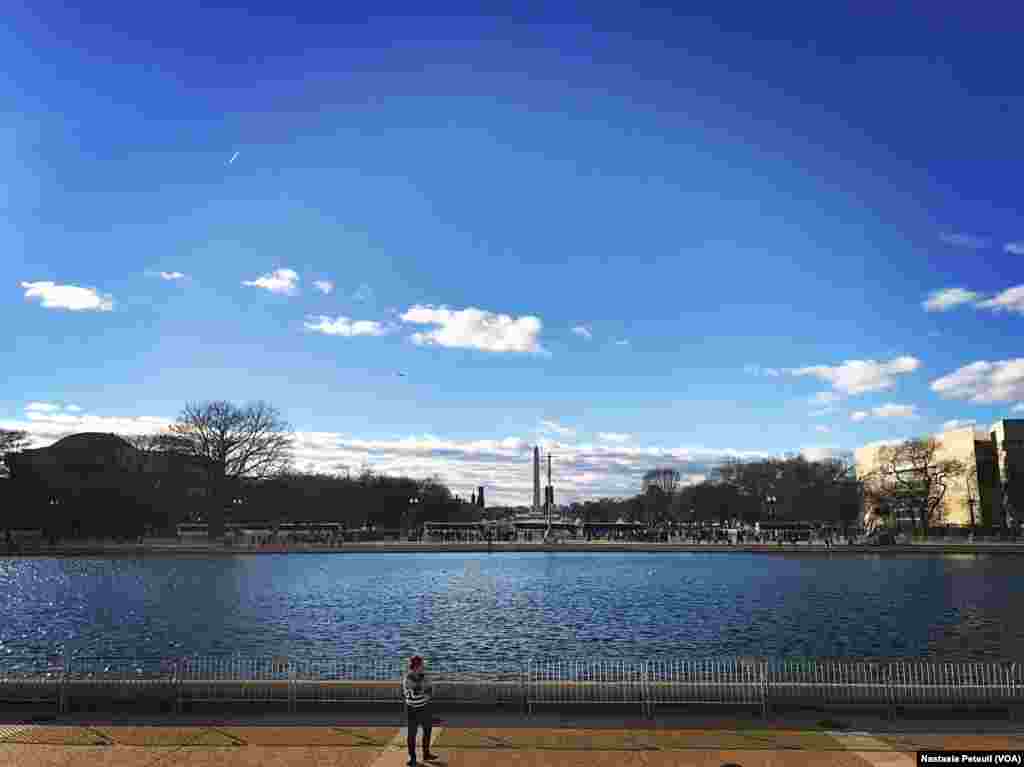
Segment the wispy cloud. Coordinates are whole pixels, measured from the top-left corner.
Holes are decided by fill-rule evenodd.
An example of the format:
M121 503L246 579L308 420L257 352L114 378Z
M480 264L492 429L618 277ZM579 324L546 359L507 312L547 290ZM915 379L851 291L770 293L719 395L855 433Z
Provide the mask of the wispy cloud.
M817 425L813 428L818 432L823 433L831 433L831 427L824 425Z
M619 339L614 341L614 344L618 346L626 346L630 345L630 341L627 339Z
M896 382L896 376L910 373L918 369L920 361L912 356L902 356L887 362L878 362L874 360L848 360L837 366L819 365L786 370L793 376L811 376L830 383L835 390L845 395L855 395L892 388Z
M592 340L592 334L591 330L587 326L579 325L572 328L572 332L577 335L587 340Z
M61 410L60 405L42 402L30 402L25 408L26 411L33 412L55 412Z
M540 425L541 429L558 435L564 437L568 437L575 436L576 430L572 428L561 425L554 421L548 420L541 420Z
M1004 250L1006 252L1015 255L1024 255L1024 241L1018 241L1014 242L1005 243Z
M412 334L411 340L418 345L434 345L451 348L469 348L492 352L538 353L547 354L539 342L542 324L539 318L532 316L514 317L487 311L472 307L457 311L442 307L416 305L408 309L401 317L402 321L411 324L438 325L436 329Z
M768 367L763 367L757 364L746 364L743 369L745 373L756 376L777 377L781 375L781 370L776 368Z
M228 163L230 165L237 159L240 154L240 152L239 151L235 151L229 160Z
M969 234L961 233L944 233L940 235L940 240L945 243L953 246L974 249L982 249L988 246L989 241L985 238Z
M95 289L70 285L59 285L50 281L21 282L21 287L26 290L25 299L39 299L43 308L67 309L73 311L111 311L113 307L113 299L109 296L100 296Z
M286 295L294 295L297 291L298 275L293 269L283 268L250 281L243 281L241 285L262 288L272 293Z
M881 418L916 418L918 417L915 405L905 405L889 403L884 405L872 408L868 410L854 411L850 416L851 420L857 422L862 421L870 417Z
M633 437L629 434L623 433L601 432L597 436L600 441L616 443L623 443L628 441Z
M65 407L66 411L75 413L82 412L82 408L74 404L70 404Z
M872 415L879 418L917 418L916 405L910 405L889 403L878 407L872 408Z
M466 496L482 484L492 504L527 505L532 497L532 441L516 436L495 439L455 440L428 434L392 439L363 439L335 432L295 431L295 464L308 470L344 474L346 466L354 473L363 465L380 472L421 478L437 475L455 491ZM598 445L546 440L543 444L554 453L553 474L559 504L598 497L624 497L639 493L644 472L658 466L675 466L687 484L700 481L726 460L768 457L769 452L699 447L664 448L620 445ZM70 414L35 412L36 418L0 421L0 428L28 430L34 447L43 447L67 435L85 431L111 432L129 435L153 433L171 424L174 418L151 417L75 416ZM805 454L812 455L835 448L806 448Z
M976 403L989 404L1024 399L1024 357L998 361L978 361L962 367L950 374L937 379L931 383L931 389L942 397L952 399L965 399Z
M1024 412L1024 401L1015 405L1011 408L1011 412Z
M948 431L976 425L976 421L972 419L971 420L954 419L946 421L942 424L941 431Z
M1002 311L1013 312L1024 314L1024 285L1020 285L1006 289L990 299L981 302L976 305L980 308L989 309L998 312Z
M840 458L850 460L854 457L851 450L842 448L830 446L825 446L821 447L807 447L801 448L800 453L809 461L821 461Z
M162 271L158 275L164 280L169 281L179 280L184 278L185 276L183 273L175 271L173 272L168 272Z
M333 292L335 286L333 282L329 280L318 280L313 283L316 288L324 294L329 294Z
M328 335L345 337L368 336L384 336L395 329L376 321L359 320L355 321L343 316L339 316L333 320L329 317L321 315L319 316L312 316L303 324L306 329Z
M831 391L821 391L812 396L809 401L811 405L822 406L831 405L841 400L842 396L839 392Z
M922 304L925 310L931 312L943 312L966 303L973 303L982 296L978 293L958 287L933 291Z
M374 296L374 292L369 285L363 283L356 290L351 297L353 301L360 302L366 302L372 300Z

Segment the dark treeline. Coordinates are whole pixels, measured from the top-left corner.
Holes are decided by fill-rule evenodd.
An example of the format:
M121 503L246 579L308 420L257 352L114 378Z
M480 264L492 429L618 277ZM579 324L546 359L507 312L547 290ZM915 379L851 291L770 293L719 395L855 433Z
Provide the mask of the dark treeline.
M487 512L454 496L439 478L419 479L364 471L356 477L295 471L291 428L273 406L260 402L241 407L225 401L188 404L166 432L144 436L80 435L90 439L66 438L47 451L26 451L28 434L0 430L0 458L10 477L0 483L0 527L38 526L57 536L136 536L145 533L171 533L180 521L208 521L212 538L221 536L225 522L342 522L349 529L368 526L383 530L418 530L425 521L472 522L501 515L494 507ZM638 521L654 527L674 522L778 520L824 522L847 526L858 519L863 493L849 463L841 460L809 461L800 455L786 458L724 463L704 482L680 487L680 472L673 467L652 469L644 475L640 494L624 499L603 499L571 504L569 514L586 522Z
M231 511L232 520L239 522L281 520L316 522L343 522L349 529L366 525L378 528L416 530L426 521L471 522L481 518L480 509L454 496L448 487L437 477L419 480L404 476L393 476L366 470L355 478L323 473L285 472L276 477L252 483L245 483L239 487L239 503Z
M846 527L858 522L862 507L862 491L851 464L841 459L810 461L800 455L751 461L729 461L715 469L709 479L679 488L680 474L675 468L667 467L653 469L645 474L641 493L622 499L602 499L571 504L570 515L590 522L637 521L656 526L672 522L781 521L826 523Z
M381 530L418 529L424 521L475 521L481 511L457 497L437 478L422 480L365 471L357 477L290 471L262 480L241 480L218 500L228 500L224 507L224 521L243 522L342 522L349 530L367 525ZM20 481L4 481L0 487L0 527L41 527L57 537L135 537L139 535L173 535L177 524L189 521L208 521L214 499L189 496L164 478L158 487L151 477L123 471L111 471L66 483L24 478Z
M420 480L365 471L356 477L294 471L292 430L274 407L262 401L243 406L222 400L187 404L176 422L164 431L148 435L123 436L92 433L71 435L42 450L28 450L29 435L22 431L0 430L0 528L41 527L52 537L134 537L144 534L172 534L181 521L208 522L212 538L223 534L225 522L340 522L349 528L371 526L377 529L416 529L425 521L472 521L480 511L454 496L439 478Z

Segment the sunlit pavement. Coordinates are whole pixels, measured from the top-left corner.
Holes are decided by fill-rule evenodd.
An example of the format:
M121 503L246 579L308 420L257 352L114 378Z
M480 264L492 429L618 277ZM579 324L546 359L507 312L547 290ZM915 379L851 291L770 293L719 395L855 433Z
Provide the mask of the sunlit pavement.
M610 765L720 767L725 764L755 767L790 765L832 765L836 767L898 767L915 764L914 752L919 749L1024 749L1024 733L965 734L972 728L936 735L933 727L922 728L922 732L878 732L771 727L669 728L617 727L534 727L525 721L516 726L459 726L442 719L435 727L432 748L440 757L436 765L567 765L583 767ZM390 767L406 764L405 728L394 726L307 726L288 724L251 726L228 722L186 725L141 725L97 721L89 723L0 724L0 765L31 767L57 765L161 766L186 767L261 765L332 765L340 767Z

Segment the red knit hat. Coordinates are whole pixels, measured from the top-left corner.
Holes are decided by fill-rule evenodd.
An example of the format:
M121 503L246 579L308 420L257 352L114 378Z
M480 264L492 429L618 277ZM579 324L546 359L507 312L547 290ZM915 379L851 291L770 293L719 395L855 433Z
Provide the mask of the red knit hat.
M416 668L423 665L423 658L418 655L414 655L410 660L410 668Z

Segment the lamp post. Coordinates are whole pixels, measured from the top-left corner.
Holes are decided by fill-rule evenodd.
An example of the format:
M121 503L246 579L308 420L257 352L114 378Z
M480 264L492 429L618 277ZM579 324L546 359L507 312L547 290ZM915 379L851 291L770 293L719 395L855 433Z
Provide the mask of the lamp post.
M421 502L420 498L416 497L413 497L408 499L408 507L405 513L405 532L406 538L408 538L409 532L409 524L410 518L417 517L416 513L418 506Z

